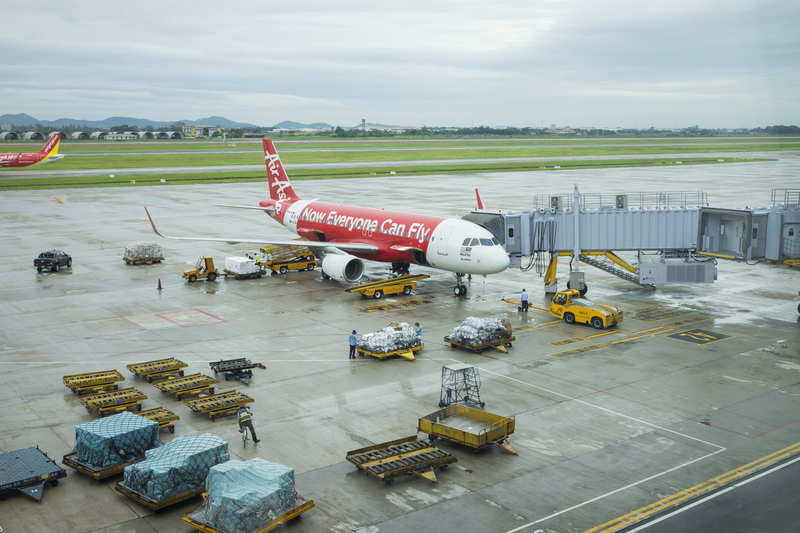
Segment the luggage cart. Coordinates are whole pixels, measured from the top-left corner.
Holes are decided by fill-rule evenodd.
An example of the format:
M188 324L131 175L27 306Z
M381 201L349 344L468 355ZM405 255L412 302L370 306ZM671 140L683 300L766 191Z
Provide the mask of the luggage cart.
M471 447L475 453L488 446L496 445L502 451L514 455L518 454L508 441L508 436L515 431L515 418L496 415L461 405L455 404L418 419L418 432L428 434L431 441L440 438Z
M254 363L247 359L243 358L228 360L221 360L217 362L210 362L209 365L215 374L224 373L226 381L231 380L239 380L244 384L249 386L249 382L253 374L251 369L256 368L266 369L262 363Z
M484 407L485 403L481 401L479 392L480 388L480 379L478 367L464 363L450 365L442 367L442 382L439 406L441 408L459 403L473 407Z
M175 394L176 399L180 400L182 396L189 395L198 395L202 393L214 394L214 385L220 381L217 379L199 373L180 377L171 377L166 380L153 385L164 392Z
M249 533L265 533L299 516L314 507L314 501L305 499L298 495L293 508L272 520L264 527L252 531ZM203 507L200 507L184 515L183 522L204 533L221 533L221 530L215 528L204 519Z
M175 429L173 422L179 420L179 416L164 407L160 407L152 409L146 410L135 413L149 420L156 421L159 425L159 430L164 429L168 429L170 433L174 433Z
M417 282L431 277L427 275L412 275L406 274L398 277L364 283L343 290L347 292L377 299L381 298L385 295L392 295L399 294L410 295L417 287Z
M81 374L63 376L62 380L65 386L75 393L81 394L89 392L101 392L108 388L118 389L117 382L125 380L124 376L117 370L105 371Z
M156 500L125 485L122 480L115 485L115 490L127 496L137 502L155 511L157 511L180 502L190 499L205 492L205 484L196 487L164 499L160 500Z
M41 503L44 485L48 483L52 486L57 486L59 479L67 476L66 470L60 467L37 447L0 454L0 499L5 499L5 494L15 489Z
M89 410L98 409L98 413L102 417L106 415L125 411L132 407L136 407L138 411L141 411L141 400L147 399L147 396L137 389L133 388L127 388L82 397L79 401Z
M182 369L188 366L188 365L174 358L164 359L135 364L127 365L128 370L140 377L144 377L149 383L156 379L166 378L172 375L177 374L182 377L185 373Z
M236 413L241 406L250 407L247 405L255 400L245 395L234 390L231 391L189 400L184 400L184 402L193 412L207 413L212 422L220 417Z
M381 353L373 352L363 348L356 347L356 352L362 355L367 355L375 357L382 360L391 356L397 356L405 358L409 360L415 360L415 353L423 349L424 349L424 344L420 344L420 345L402 349Z
M484 350L491 348L495 349L503 353L508 353L507 347L508 348L512 347L512 343L516 340L514 336L498 339L483 343L471 345L452 340L450 336L444 336L444 342L449 343L452 348L456 348L458 347L470 350L480 354Z
M458 461L456 456L437 448L428 439L420 440L416 435L347 452L346 459L368 474L388 483L395 478L407 475L416 475L436 484L437 480L434 472L434 468L441 468Z
M92 465L78 460L76 451L63 456L62 461L63 464L75 470L96 480L101 480L122 473L125 467L140 461L144 459L144 455L133 460L106 467Z

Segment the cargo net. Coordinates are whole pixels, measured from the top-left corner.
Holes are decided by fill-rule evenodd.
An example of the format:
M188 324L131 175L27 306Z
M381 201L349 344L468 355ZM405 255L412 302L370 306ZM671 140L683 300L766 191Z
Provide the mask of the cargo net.
M157 449L149 450L144 461L126 467L124 471L124 485L128 488L158 501L163 500L181 493L202 488L212 466L229 461L228 444L223 440L209 433L201 435L193 435L178 437Z
M107 467L134 460L144 456L146 451L161 446L158 423L129 412L123 412L118 414L76 426L75 452L78 461L97 467Z
M474 317L468 317L462 324L454 329L450 339L462 344L471 346L493 342L511 337L513 333L513 329L509 321L505 320L489 318L485 319Z
M159 259L163 257L162 249L160 245L154 242L138 242L125 247L124 259L135 262L144 261L151 261L154 259Z
M222 533L244 533L264 528L273 520L295 507L297 499L294 482L294 470L286 466L270 462L260 458L254 458L246 462L232 461L215 466L211 469L206 480L206 499L204 505L199 511L203 521Z
M420 345L420 341L416 334L415 329L405 322L392 322L390 325L377 332L365 334L357 343L357 347L375 353L386 353L399 350L412 348Z

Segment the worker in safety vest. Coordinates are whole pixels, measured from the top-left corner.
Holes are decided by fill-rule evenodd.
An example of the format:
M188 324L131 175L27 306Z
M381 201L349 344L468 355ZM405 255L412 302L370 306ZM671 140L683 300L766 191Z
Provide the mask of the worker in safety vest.
M253 441L257 443L257 442L261 441L257 438L252 422L252 414L250 410L246 406L242 406L238 412L239 433L243 432L245 426L249 429L253 436Z
M256 253L255 256L255 262L257 266L260 266L261 262L261 258L260 254Z
M421 340L422 328L419 322L415 322L415 329L418 342L421 344Z
M356 332L354 329L349 337L349 347L350 345L349 358L352 359L356 359L356 346L358 339Z
M522 306L521 311L523 312L527 312L528 310L528 294L524 288L522 291L521 298Z

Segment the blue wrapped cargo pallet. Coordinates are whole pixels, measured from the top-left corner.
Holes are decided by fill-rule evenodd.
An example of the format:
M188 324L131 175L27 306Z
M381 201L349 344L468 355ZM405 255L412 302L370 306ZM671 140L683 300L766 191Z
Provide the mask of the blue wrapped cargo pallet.
M76 440L75 448L77 460L83 463L99 467L107 467L130 461L145 455L146 451L161 446L158 423L129 412L123 412L118 414L76 426Z

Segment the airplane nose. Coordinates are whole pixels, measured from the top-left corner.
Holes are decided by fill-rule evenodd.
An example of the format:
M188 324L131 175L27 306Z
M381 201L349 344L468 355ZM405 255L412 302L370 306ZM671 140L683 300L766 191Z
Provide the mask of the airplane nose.
M508 255L502 247L498 247L498 249L493 251L493 254L491 260L491 264L495 272L500 272L506 270L510 265L510 259Z

